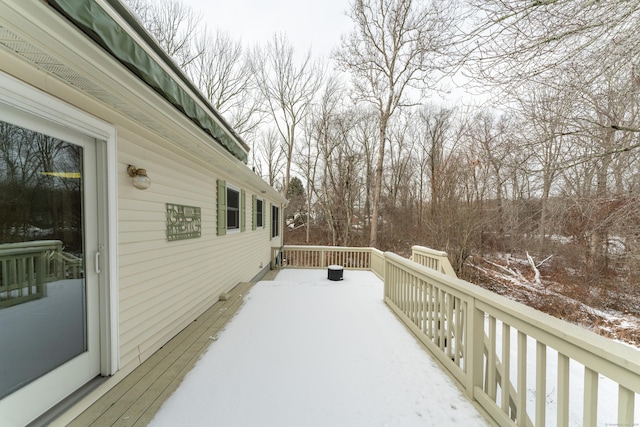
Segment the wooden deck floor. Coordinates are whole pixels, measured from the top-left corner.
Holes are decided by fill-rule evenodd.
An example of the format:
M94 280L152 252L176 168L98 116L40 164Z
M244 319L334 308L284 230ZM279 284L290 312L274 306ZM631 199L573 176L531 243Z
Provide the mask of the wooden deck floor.
M146 426L151 420L164 402L177 388L186 374L190 371L211 342L211 338L218 334L241 306L243 299L254 283L241 283L228 293L226 301L219 301L137 368L129 375L72 421L69 425L75 427L102 426L116 426L121 427ZM272 280L276 271L270 271L262 280Z

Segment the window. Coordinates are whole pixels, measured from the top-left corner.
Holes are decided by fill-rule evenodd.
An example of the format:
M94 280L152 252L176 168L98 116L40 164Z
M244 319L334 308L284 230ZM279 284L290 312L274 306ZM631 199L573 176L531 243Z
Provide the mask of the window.
M245 191L228 185L225 180L217 180L217 235L220 236L226 235L227 231L245 231L246 222L245 215L246 210L245 195Z
M279 236L279 207L275 206L272 206L272 216L271 221L272 219L271 230L272 231L271 236L272 238L275 237Z
M252 195L252 230L256 230L264 227L264 203L263 199L258 199L256 195Z
M259 227L263 227L263 200L257 198L256 203L256 226Z
M227 202L227 207L226 211L227 219L227 230L238 229L240 228L240 192L233 189L228 186L226 190Z

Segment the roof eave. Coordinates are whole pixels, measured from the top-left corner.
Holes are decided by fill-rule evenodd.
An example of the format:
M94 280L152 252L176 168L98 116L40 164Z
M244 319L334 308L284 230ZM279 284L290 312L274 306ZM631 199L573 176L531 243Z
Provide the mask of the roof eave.
M168 55L164 52L153 38L144 28L126 6L117 0L104 0L130 28L125 28L94 0L87 0L80 2L72 0L49 0L48 3L61 13L82 31L176 108L212 137L235 157L245 163L247 162L249 149L247 145L217 111L211 105ZM128 31L133 31L139 40L143 41L153 52L153 56L131 36ZM159 58L160 63L154 58Z

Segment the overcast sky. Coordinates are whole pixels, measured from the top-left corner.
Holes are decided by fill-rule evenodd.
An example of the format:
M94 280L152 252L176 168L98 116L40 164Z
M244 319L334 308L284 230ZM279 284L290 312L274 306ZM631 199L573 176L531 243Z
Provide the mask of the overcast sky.
M244 45L262 42L272 37L275 32L285 32L291 42L299 52L305 52L311 47L314 56L328 57L334 47L338 46L341 33L347 33L351 28L351 21L346 15L350 0L331 0L311 1L289 0L237 0L233 1L205 0L181 0L191 6L196 12L202 11L203 20L210 29L220 29L227 32L234 38L241 39Z
M351 0L237 0L223 2L219 0L180 0L197 12L202 12L202 23L206 23L210 30L220 29L227 32L235 39L240 39L245 47L259 43L263 44L277 32L285 32L289 40L299 53L305 53L310 47L315 58L322 56L327 60L333 49L339 47L341 35L350 32L354 25L346 14ZM443 99L449 102L460 102L463 98L465 102L476 103L487 99L483 96L471 96L463 89L448 83L443 92L434 93L432 100Z

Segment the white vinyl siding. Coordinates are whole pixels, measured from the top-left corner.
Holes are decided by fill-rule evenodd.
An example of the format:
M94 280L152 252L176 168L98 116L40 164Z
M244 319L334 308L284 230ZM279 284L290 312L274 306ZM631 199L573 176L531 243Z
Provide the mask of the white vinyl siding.
M133 363L137 364L146 359L215 302L220 294L227 291L240 282L250 280L270 263L270 243L267 229L253 233L236 233L217 237L216 171L175 155L172 149L147 140L124 130L119 130L119 188L120 344L121 368ZM166 239L165 206L166 202L200 207L202 216L202 234L200 238L171 242ZM125 171L128 163L147 169L152 185L150 189L143 191L135 189ZM241 212L241 224L246 212Z

